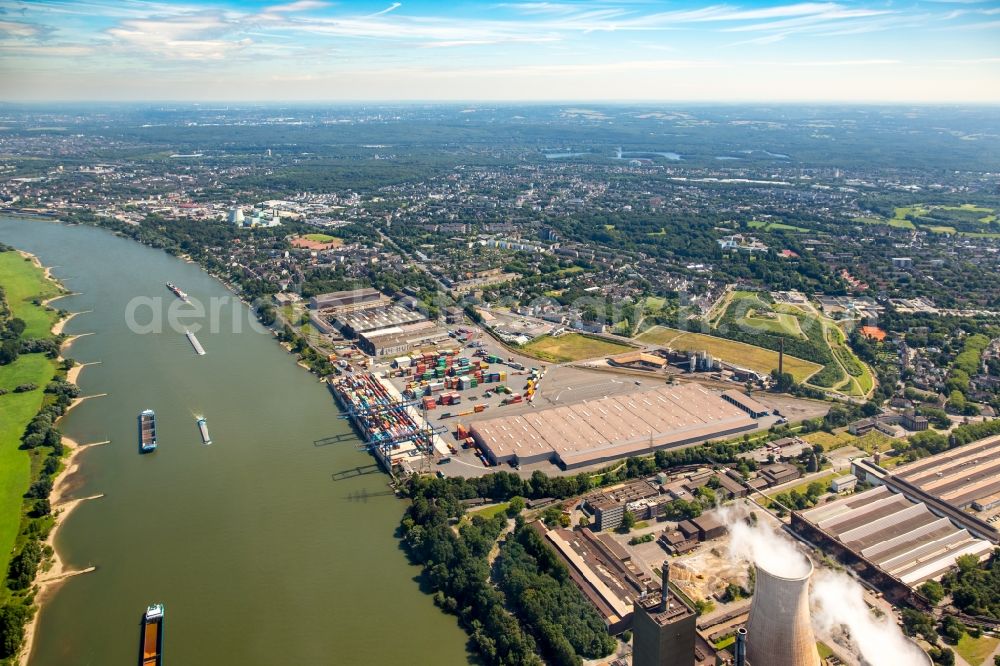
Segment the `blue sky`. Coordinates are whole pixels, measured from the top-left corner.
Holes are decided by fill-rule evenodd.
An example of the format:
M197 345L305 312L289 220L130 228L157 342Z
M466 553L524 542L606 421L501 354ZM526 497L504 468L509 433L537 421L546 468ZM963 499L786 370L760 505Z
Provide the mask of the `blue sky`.
M146 0L0 0L0 100L235 100L272 101L439 100L584 100L932 102L1000 102L1000 0L849 0L812 2L605 0L566 2L373 2L302 0L282 3Z

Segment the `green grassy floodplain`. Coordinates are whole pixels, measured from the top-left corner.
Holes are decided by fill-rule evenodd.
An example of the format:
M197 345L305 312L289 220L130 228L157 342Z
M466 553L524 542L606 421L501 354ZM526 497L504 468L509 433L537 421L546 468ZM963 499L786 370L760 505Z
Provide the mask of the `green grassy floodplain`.
M45 271L28 258L23 257L16 252L0 252L0 284L6 292L6 300L14 316L25 321L26 327L23 338L41 338L48 337L58 315L53 311L34 304L34 300L44 300L59 295L61 291L55 284L45 278Z
M42 406L45 398L44 388L55 376L57 363L41 354L21 355L12 365L0 366L0 387L11 391L0 397L0 564L6 573L19 530L23 514L23 496L29 487L31 476L31 456L20 448L20 438L25 428ZM0 253L0 284L5 290L7 303L13 314L27 322L24 337L51 338L51 328L58 316L56 312L33 302L53 297L62 293L57 285L46 278L44 270L15 252ZM27 383L38 385L37 390L21 393L12 393L13 387Z

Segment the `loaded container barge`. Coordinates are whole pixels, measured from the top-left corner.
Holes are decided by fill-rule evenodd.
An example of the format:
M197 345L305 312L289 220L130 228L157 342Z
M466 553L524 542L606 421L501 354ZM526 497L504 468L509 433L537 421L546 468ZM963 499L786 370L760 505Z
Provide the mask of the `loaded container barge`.
M139 662L140 666L163 666L162 652L164 609L163 604L155 604L148 607L143 617L142 636L142 643Z
M138 419L140 452L145 453L154 451L157 447L157 442L155 418L155 412L149 408L140 413Z

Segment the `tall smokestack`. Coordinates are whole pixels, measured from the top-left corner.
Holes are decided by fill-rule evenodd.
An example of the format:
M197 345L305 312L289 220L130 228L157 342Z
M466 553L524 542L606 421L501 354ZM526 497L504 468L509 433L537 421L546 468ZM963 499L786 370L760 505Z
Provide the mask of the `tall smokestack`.
M746 645L747 629L741 626L737 631L735 645L735 666L746 666Z
M783 365L784 343L784 338L779 336L779 367L778 365L779 379L783 372Z
M660 608L661 612L665 612L668 607L670 572L670 565L669 560L664 560L661 571L661 601Z
M799 575L781 576L765 569L757 563L755 588L747 626L746 649L746 658L751 664L773 666L821 666L810 621L809 602L809 581L813 571L812 563L808 561L808 569Z

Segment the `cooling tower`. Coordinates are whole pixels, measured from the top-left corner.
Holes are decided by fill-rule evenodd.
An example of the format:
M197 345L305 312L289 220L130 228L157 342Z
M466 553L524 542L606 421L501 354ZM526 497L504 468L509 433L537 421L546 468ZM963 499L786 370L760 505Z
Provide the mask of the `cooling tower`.
M769 571L757 564L755 587L747 626L746 659L752 666L821 666L810 621L809 602L809 582L813 569L810 561L806 574L798 577L785 577Z

